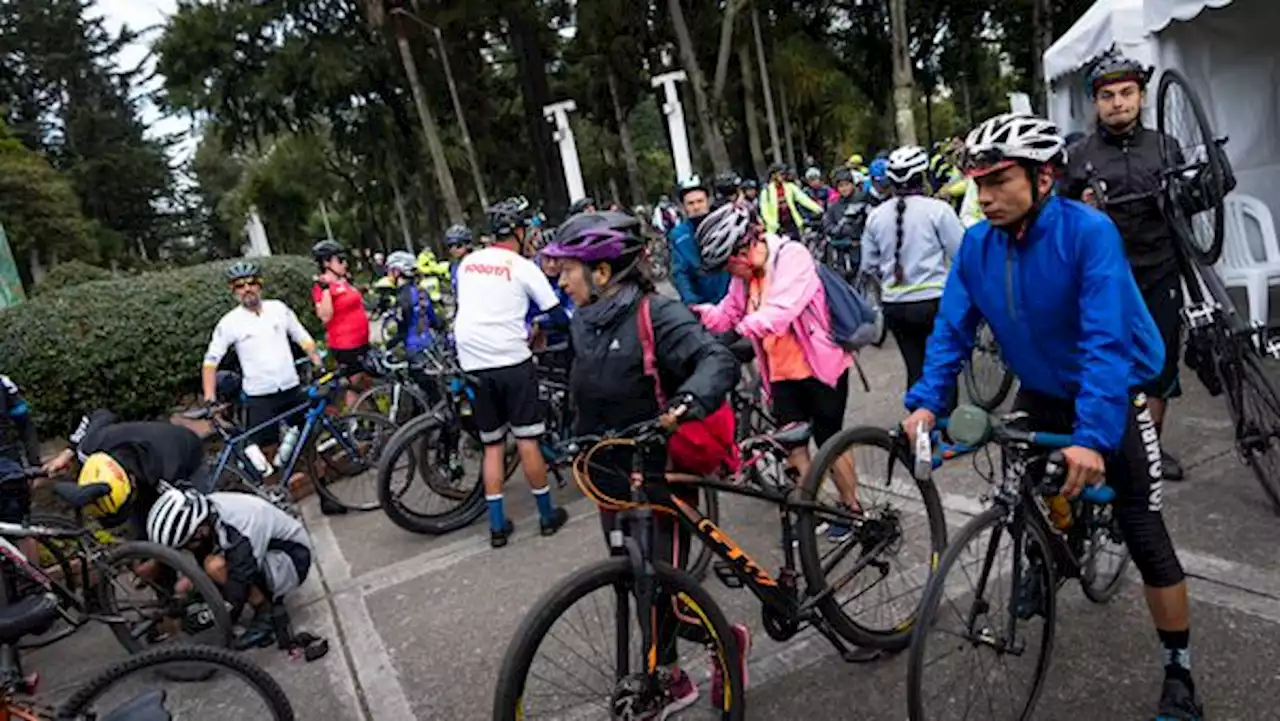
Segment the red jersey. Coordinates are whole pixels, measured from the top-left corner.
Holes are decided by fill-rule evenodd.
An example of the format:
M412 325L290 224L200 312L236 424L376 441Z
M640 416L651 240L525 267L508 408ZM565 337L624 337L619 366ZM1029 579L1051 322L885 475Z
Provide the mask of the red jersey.
M340 280L329 284L329 289L332 300L333 314L329 321L325 324L326 336L329 347L335 350L352 350L368 345L370 336L369 321L365 311L362 295L358 289L345 280ZM318 303L323 293L318 284L313 286L312 294L314 302Z

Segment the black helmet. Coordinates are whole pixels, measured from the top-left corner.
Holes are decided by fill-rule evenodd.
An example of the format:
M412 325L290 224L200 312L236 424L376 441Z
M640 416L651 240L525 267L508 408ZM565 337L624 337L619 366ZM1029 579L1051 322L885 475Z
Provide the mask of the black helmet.
M445 243L447 247L454 247L471 243L473 239L472 231L466 225L456 224L451 226L446 230L445 239Z
M832 179L833 183L837 184L841 182L854 182L853 172L847 167L842 167L835 170L832 175Z
M787 164L776 162L768 166L767 177L771 180L774 175L779 174L785 174L788 168Z
M596 204L593 198L589 196L585 196L571 204L568 211L570 215L574 215L588 211L588 206L595 207Z
M754 178L745 178L742 183L742 187L744 190L751 189L758 189L759 185L758 181Z
M490 234L494 239L510 237L514 235L517 228L525 226L525 212L529 204L522 198L510 197L491 206L487 210L487 220Z
M742 184L742 179L735 171L727 171L716 176L714 180L714 188L717 196L727 196L732 195L738 191Z
M319 241L312 246L312 256L317 262L322 264L334 257L344 255L346 251L344 247L336 241L328 239L324 239Z
M1135 60L1125 57L1117 51L1113 50L1104 54L1095 60L1090 67L1087 76L1088 89L1091 95L1095 95L1101 87L1106 85L1129 80L1137 82L1140 87L1145 88L1152 74L1152 69L1145 66Z
M261 274L258 266L254 263L249 261L242 260L234 263L226 270L226 277L229 282L250 278L259 278Z

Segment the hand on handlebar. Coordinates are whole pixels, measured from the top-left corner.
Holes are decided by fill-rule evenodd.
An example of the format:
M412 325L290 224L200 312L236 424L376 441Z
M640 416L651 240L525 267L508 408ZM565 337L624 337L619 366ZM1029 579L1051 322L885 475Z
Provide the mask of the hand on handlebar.
M1086 485L1098 485L1103 479L1105 465L1103 457L1095 450L1080 446L1072 446L1061 450L1067 466L1067 478L1063 485L1061 492L1063 496L1072 499L1079 495Z
M75 452L70 449L64 449L53 458L43 464L41 467L42 472L47 476L51 476L56 475L68 469L75 457Z
M674 431L678 424L681 417L687 414L689 410L690 399L686 397L682 396L672 400L664 411L659 417L658 421L664 430L669 433Z
M907 437L911 444L916 443L916 436L918 427L922 424L926 431L932 431L936 424L936 415L927 409L921 408L914 411L903 421L902 425Z
M1097 208L1098 206L1098 200L1095 191L1091 188L1085 188L1081 195L1081 201L1092 207Z

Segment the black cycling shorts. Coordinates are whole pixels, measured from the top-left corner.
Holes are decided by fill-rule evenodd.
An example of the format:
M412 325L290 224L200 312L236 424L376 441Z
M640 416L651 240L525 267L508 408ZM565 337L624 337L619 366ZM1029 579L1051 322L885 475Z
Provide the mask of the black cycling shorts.
M502 443L508 430L518 439L536 439L545 433L545 421L542 404L539 398L537 374L532 358L516 365L469 372L476 380L472 387L475 395L473 406L473 419L483 444Z
M271 394L259 396L249 396L245 403L247 423L252 428L307 402L307 395L299 385L295 387ZM279 423L272 423L252 434L252 441L260 446L272 446L279 443ZM285 420L290 425L301 426L305 419L302 411Z
M842 429L848 395L848 369L840 377L834 389L815 378L786 381L775 381L771 383L772 413L779 426L800 422L810 423L813 439L819 447Z
M337 364L337 376L344 378L349 378L366 372L365 359L370 349L368 344L352 349L329 349Z
M1163 495L1160 441L1144 394L1138 392L1130 401L1127 427L1120 449L1105 455L1105 482L1116 491L1115 510L1122 534L1146 586L1160 588L1174 586L1183 580L1184 574L1163 521L1162 512ZM1070 435L1073 431L1075 414L1073 401L1045 395L1024 388L1018 391L1012 410L1027 412L1029 429Z
M1152 381L1140 388L1147 396L1157 399L1170 399L1181 395L1179 375L1179 359L1181 355L1181 310L1184 302L1180 274L1174 269L1163 269L1159 272L1145 271L1134 272L1149 311L1153 318L1165 347L1165 362L1160 374Z

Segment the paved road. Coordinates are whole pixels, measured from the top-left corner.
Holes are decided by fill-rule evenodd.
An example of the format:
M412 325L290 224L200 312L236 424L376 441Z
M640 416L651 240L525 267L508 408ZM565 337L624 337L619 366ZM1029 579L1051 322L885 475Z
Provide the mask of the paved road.
M538 537L533 503L515 480L507 490L518 532L507 549L490 551L483 523L445 537L415 536L393 526L378 513L324 519L308 505L307 520L317 544L318 567L294 606L298 625L329 635L336 647L324 661L308 664L290 661L274 650L256 654L290 693L302 719L456 720L489 718L494 683L505 647L535 599L568 573L605 555L595 514L573 487L556 493L574 515L570 525L554 538ZM1194 619L1193 645L1196 674L1212 719L1280 719L1280 587L1280 520L1271 513L1259 488L1235 458L1221 400L1209 398L1192 378L1168 425L1167 444L1184 462L1190 480L1166 489L1166 516L1191 579ZM1054 664L1036 719L1145 719L1158 685L1157 647L1136 582L1131 581L1111 605L1091 606L1073 586L1062 591ZM754 597L711 582L710 590L732 620L749 623L755 632L752 685L747 697L750 719L905 719L904 656L869 665L846 665L835 658L830 645L808 633L780 645L764 637ZM891 343L861 356L872 390L852 389L847 424L889 425L900 418L901 361ZM29 663L45 672L47 688L57 689L120 652L103 631L89 630L32 656ZM777 563L777 520L772 510L737 498L722 500L724 528L771 567ZM937 474L952 533L972 510L984 484L966 463L956 463ZM200 700L218 696L208 685L182 691Z

